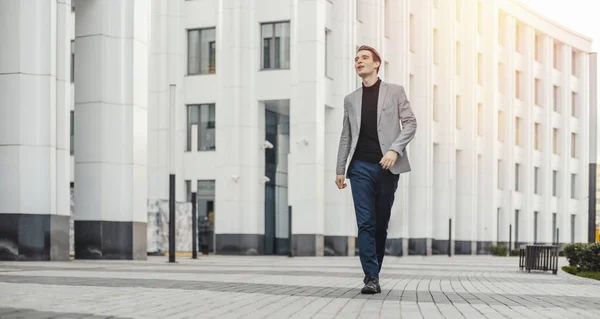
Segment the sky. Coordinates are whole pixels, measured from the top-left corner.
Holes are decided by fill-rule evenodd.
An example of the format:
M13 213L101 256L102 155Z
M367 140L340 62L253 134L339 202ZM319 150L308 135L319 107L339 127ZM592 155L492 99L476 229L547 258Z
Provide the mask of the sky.
M522 3L550 19L563 25L570 29L590 38L594 40L592 44L592 52L596 52L600 53L600 17L598 13L600 10L600 0L518 0ZM597 92L600 92L600 82L599 80ZM600 154L597 154L598 161L600 162Z

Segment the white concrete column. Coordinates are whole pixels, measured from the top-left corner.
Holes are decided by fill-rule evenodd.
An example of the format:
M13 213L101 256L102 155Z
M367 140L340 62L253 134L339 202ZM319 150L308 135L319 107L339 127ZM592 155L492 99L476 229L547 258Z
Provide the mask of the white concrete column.
M386 74L384 69L383 80L392 83L404 86L408 93L408 75L410 68L408 64L408 40L404 31L408 25L408 1L388 1L389 11L387 15L389 22L388 38L384 38L384 51L380 52L383 60L389 62L389 67ZM411 173L400 175L394 203L391 213L388 229L387 250L394 255L408 255L408 242L409 190L408 186ZM412 163L414 155L411 152L409 159ZM385 24L385 18L382 16L381 24ZM410 149L412 142L407 146Z
M546 103L542 111L543 113L540 134L542 164L540 177L542 182L539 186L542 193L542 203L538 219L538 243L552 244L552 218L556 201L553 196L553 171L555 167L553 159L553 102L554 104L553 95L554 80L553 73L553 40L549 35L542 36L543 48L541 51L543 63L542 64L543 72L548 75L548 80L544 84L544 94L543 98Z
M64 14L69 5L68 1L40 1L3 1L0 5L0 19L6 27L0 30L3 45L0 49L0 177L0 239L4 248L0 254L0 260L67 260L69 249L68 162L69 158L64 134L68 126L68 106L69 86L65 84L65 61L70 56L64 56L64 46L67 39L70 16Z
M486 89L477 84L478 60L477 31L477 1L471 0L462 0L461 19L458 27L459 33L463 37L457 37L461 42L460 62L461 68L459 84L456 88L456 96L451 100L459 104L455 109L456 115L460 120L460 128L456 128L456 137L454 147L451 148L450 155L454 163L454 182L452 183L455 188L455 220L454 233L455 243L454 253L459 254L472 254L476 252L476 235L477 231L476 216L476 183L477 161L476 143L477 139L477 96Z
M409 254L424 255L431 255L432 233L431 229L432 217L432 198L433 192L431 164L432 160L432 137L430 133L432 124L432 100L430 92L433 84L432 74L430 71L433 58L431 49L432 45L432 5L427 2L411 2L410 11L414 16L413 24L414 28L413 51L409 53L410 57L411 74L414 74L412 83L409 82L407 91L412 108L418 122L418 128L407 152L411 162L410 183L410 197L409 210L411 217L409 224ZM406 28L405 36L410 38L410 28Z
M257 45L261 35L260 24L255 15L255 3L241 0L235 1L220 1L219 19L216 31L217 35L217 69L216 73L218 86L221 90L217 95L216 114L217 128L216 141L218 164L218 171L215 194L216 198L215 228L217 253L249 254L253 253L264 254L265 217L265 183L263 179L265 175L265 164L263 144L265 139L265 105L257 100L254 92L256 75L259 66L261 46Z
M356 74L353 70L355 51L353 26L355 22L353 15L354 6L351 1L339 1L332 3L326 2L328 16L332 16L332 24L327 27L331 29L331 47L335 49L326 53L333 56L329 61L334 61L332 79L325 78L324 81L330 81L333 92L333 103L325 112L325 132L326 140L324 169L325 201L324 226L325 236L324 240L325 254L332 253L338 255L348 255L353 256L355 251L355 239L357 235L356 218L354 211L350 186L343 190L339 190L334 182L338 147L342 128L343 114L343 105L344 97L355 90Z
M75 257L81 259L146 259L147 183L147 152L148 122L147 114L148 96L148 51L150 2L139 0L117 1L75 1L78 17L76 23L76 50L78 54L76 59L75 132L76 139L75 172Z
M537 108L535 101L535 75L534 71L535 55L535 29L529 26L523 26L523 33L521 36L523 40L523 54L522 58L523 72L523 100L519 112L521 120L520 134L521 140L520 153L521 164L519 177L521 185L521 198L518 229L514 227L519 236L515 244L515 248L519 248L519 244L533 244L533 234L534 215L533 211L534 189L534 112Z
M449 157L454 156L454 138L456 127L454 106L456 85L459 79L456 75L456 45L457 39L456 20L454 12L455 2L449 1L439 1L439 8L433 8L433 14L438 18L437 25L437 48L432 40L433 49L437 51L438 63L435 64L432 57L432 63L434 71L437 76L431 88L432 96L437 93L432 102L432 108L436 108L436 121L432 115L428 118L423 118L418 124L421 130L420 122L431 121L433 126L431 171L432 187L432 211L431 216L432 254L448 254L449 220L453 215L452 200L454 185L454 179L450 171L453 160ZM454 237L450 248L453 252L454 242ZM456 219L453 219L453 230L456 225ZM434 84L437 88L435 93L433 89ZM433 26L429 32L433 35ZM413 157L418 155L412 153Z
M559 48L560 56L559 64L560 70L560 85L559 102L560 117L559 140L559 166L560 170L559 187L560 187L558 205L557 227L559 230L559 235L558 240L560 245L570 241L571 190L571 174L575 172L571 164L571 134L572 130L571 123L570 109L571 101L571 52L570 47L566 44L562 43Z
M485 88L480 96L480 102L482 106L482 136L479 140L479 148L481 155L480 179L477 186L479 194L480 206L478 217L478 227L477 240L479 245L477 253L489 253L492 245L496 242L497 230L496 214L499 203L496 196L498 183L497 164L498 151L496 146L498 138L498 120L496 102L500 95L498 88L499 82L498 57L498 37L499 29L498 25L499 17L496 0L482 2L482 14L484 18L482 22L482 34L480 38L483 54L483 80Z
M324 213L324 140L325 136L324 121L324 59L314 58L324 56L324 37L325 5L324 1L314 0L301 1L292 0L291 46L291 77L290 132L291 155L295 164L290 170L289 189L293 211L293 247L296 255L323 255ZM309 68L305 65L314 66Z

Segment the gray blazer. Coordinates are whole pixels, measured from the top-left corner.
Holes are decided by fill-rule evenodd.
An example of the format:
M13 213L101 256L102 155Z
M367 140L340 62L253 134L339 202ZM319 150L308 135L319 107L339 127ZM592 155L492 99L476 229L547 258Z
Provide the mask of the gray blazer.
M389 150L396 151L399 155L397 160L390 170L393 174L408 173L411 169L406 150L407 145L415 135L417 123L403 87L399 85L382 82L380 84L377 109L378 126L378 135L383 155ZM344 110L343 125L338 149L336 175L345 175L349 164L348 159L352 159L358 141L361 122L362 87L349 94L344 99Z

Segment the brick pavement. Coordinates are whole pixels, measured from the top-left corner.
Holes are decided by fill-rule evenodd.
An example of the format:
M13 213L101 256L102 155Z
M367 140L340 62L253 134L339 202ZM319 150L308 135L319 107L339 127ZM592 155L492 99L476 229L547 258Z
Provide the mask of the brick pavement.
M179 256L177 264L167 264L167 257L152 257L147 261L6 262L0 262L0 318L265 318L540 318L598 318L600 313L600 282L574 277L561 271L555 276L548 272L524 273L517 267L518 259L483 256L386 257L381 278L382 294L361 295L362 277L358 257L317 257L313 258L202 256L197 260Z

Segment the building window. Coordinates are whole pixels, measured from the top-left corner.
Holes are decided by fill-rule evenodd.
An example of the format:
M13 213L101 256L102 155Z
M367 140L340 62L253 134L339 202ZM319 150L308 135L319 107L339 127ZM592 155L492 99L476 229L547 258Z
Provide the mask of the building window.
M554 170L553 171L552 180L553 178L552 185L552 195L555 197L557 197L558 184L558 171Z
M520 165L519 163L515 163L515 191L519 192L520 190L519 184L520 184L519 176L520 172Z
M577 113L578 95L576 92L572 92L571 97L572 111L571 113L572 117L577 117Z
M192 192L191 185L191 180L185 180L185 186L186 198L186 202L191 202L191 196Z
M197 149L199 151L211 151L216 149L215 140L215 104L203 104L199 105L187 105L187 151L192 151L192 131L194 124L197 128L197 142L198 140Z
M521 24L517 22L515 25L515 48L516 52L523 53L522 46L521 47L522 39L522 31Z
M279 23L267 23L261 25L262 61L262 69L290 69L290 22L281 22Z
M362 1L364 0L355 0L356 2L356 8L355 6L356 12L356 18L358 22L362 22L363 21L362 8Z
M541 56L540 52L541 52L542 45L541 36L537 33L535 34L534 53L535 61L542 62Z
M520 130L521 122L519 117L515 117L515 145L520 146L521 146Z
M433 42L434 50L433 54L434 64L439 64L439 39L438 35L439 33L437 29L434 29L433 32Z
M559 112L559 87L557 86L553 86L553 109L555 112Z
M537 244L538 242L538 225L539 213L540 212L536 211L534 213L534 244Z
M504 45L504 36L506 21L506 14L500 12L498 16L498 38L497 40L499 45Z
M333 77L333 49L332 51L333 44L331 36L331 30L326 29L325 32L325 76L331 78Z
M575 220L576 222L576 216L575 214L571 214L571 235L571 243L574 243L575 241L575 229L576 225Z
M498 111L498 141L503 142L504 140L504 124L503 113L502 111Z
M577 58L577 52L574 50L572 50L571 63L571 74L574 76L578 76L578 72L577 65L578 67Z
M71 43L71 52L70 71L70 77L71 83L74 83L74 79L75 73L74 74L75 64L75 40L71 40L70 45Z
M501 209L499 206L497 209L496 227L496 241L499 245L500 237L500 227L501 213Z
M514 241L515 247L518 247L519 235L519 210L515 210L515 224L514 231L515 237L514 235L515 240Z
M571 196L569 196L573 199L576 199L576 182L577 178L576 174L571 174Z
M437 85L434 85L433 88L433 120L437 122L438 120L439 122L438 115L438 89Z
M498 91L503 94L505 94L506 84L504 70L503 64L502 63L498 63Z
M415 38L415 32L414 15L412 14L410 14L409 21L409 48L410 52L415 52L415 48L414 44Z
M521 100L521 72L517 70L515 72L515 97L520 100Z
M458 95L456 95L456 115L455 113L456 119L456 127L457 129L461 129L462 124L461 121L461 103L460 96Z
M455 64L456 70L456 74L459 75L460 75L461 71L460 68L461 70L461 47L460 42L456 42L456 66Z
M540 124L538 123L534 123L534 149L536 150L540 150L539 138L540 130Z
M576 152L577 134L575 133L571 133L571 157L576 158Z
M478 0L477 7L477 30L479 35L482 35L483 33L483 17L482 2L479 2Z
M557 243L557 213L553 213L552 220L552 243Z
M482 104L480 103L478 103L477 108L478 119L477 128L478 136L483 136L483 115Z
M477 83L480 85L482 85L483 79L483 73L482 75L483 69L483 58L481 53L478 53L478 57L477 64L478 62L477 71Z
M389 35L390 27L390 14L389 1L391 0L384 0L384 36L388 38L389 38L390 34Z
M207 29L202 29L188 30L188 75L209 74L215 74L216 70L216 28L209 28Z
M542 86L542 82L541 79L537 79L536 77L534 87L534 93L535 105L539 106L543 106Z
M560 68L560 44L556 42L555 42L553 46L553 68L559 70Z
M502 160L498 160L497 179L497 188L500 190L504 189L503 188L503 175L504 177L503 170L503 162Z
M534 194L539 194L539 174L540 168L538 167L534 167Z
M74 155L74 111L70 111L70 155Z
M559 154L558 147L559 142L558 141L558 130L557 128L553 128L553 154Z

